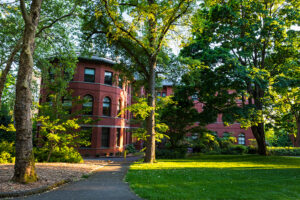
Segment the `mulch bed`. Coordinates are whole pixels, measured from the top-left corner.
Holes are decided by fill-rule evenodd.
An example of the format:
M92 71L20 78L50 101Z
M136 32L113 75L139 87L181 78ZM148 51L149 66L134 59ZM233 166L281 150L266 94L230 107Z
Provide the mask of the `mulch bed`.
M14 165L12 164L0 164L0 193L5 193L24 192L41 188L51 186L57 183L63 182L66 180L70 181L79 180L83 175L88 174L102 167L108 163L101 161L88 161L82 164L60 163L36 163L36 169L39 180L33 183L23 184L16 183L11 181L12 175L13 177Z

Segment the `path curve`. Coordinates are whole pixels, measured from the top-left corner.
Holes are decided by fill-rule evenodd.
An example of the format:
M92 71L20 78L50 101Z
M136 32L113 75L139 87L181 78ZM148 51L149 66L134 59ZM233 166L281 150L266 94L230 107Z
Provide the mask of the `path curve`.
M87 179L65 185L57 189L44 193L26 197L17 198L17 199L36 200L86 200L142 200L130 190L128 183L122 182L130 166L130 162L123 163L119 162L117 163L111 163L102 168L97 171Z

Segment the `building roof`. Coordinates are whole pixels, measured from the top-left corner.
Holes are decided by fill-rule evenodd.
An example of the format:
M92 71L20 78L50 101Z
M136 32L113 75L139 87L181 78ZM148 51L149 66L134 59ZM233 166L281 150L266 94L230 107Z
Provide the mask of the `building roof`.
M106 58L95 56L87 57L89 56L79 56L78 59L81 60L91 61L100 62L112 65L116 64L116 62Z

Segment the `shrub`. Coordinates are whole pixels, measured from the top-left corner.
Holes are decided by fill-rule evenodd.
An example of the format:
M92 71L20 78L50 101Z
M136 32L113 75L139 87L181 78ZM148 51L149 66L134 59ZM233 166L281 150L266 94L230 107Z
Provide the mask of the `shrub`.
M221 153L224 154L243 154L247 153L248 148L246 146L242 145L231 144L231 145L227 147L229 148L223 149L221 151Z
M55 151L53 151L49 161L52 162L64 162L75 163L79 163L83 162L82 156L72 147L68 147L66 146L64 147L58 148L58 147L53 150ZM35 157L38 162L46 162L48 157L49 151L48 149L44 148L35 148Z
M267 147L267 150L269 155L286 156L300 156L300 147Z
M257 154L258 152L257 147L253 146L254 145L250 145L249 144L247 153L250 154Z
M15 157L11 157L13 156L9 153L5 151L2 151L0 154L0 163L11 163L15 162Z
M156 152L156 158L167 159L168 159L185 158L187 153L187 148L177 148L173 149L157 149Z
M13 163L15 160L15 151L14 142L10 143L6 141L2 141L0 144L0 163Z
M126 147L127 152L130 153L135 153L136 152L136 148L135 148L134 144L128 144Z
M231 148L231 151L235 154L243 154L247 153L247 147L243 145L231 145L230 150Z

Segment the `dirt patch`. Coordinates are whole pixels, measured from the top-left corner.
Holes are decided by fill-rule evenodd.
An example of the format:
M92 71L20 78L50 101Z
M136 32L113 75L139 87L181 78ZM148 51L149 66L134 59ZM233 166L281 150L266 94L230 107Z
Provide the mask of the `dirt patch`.
M0 164L0 193L14 192L18 192L30 190L52 185L56 183L60 182L64 180L79 180L83 175L88 174L98 169L107 164L107 162L101 161L88 161L81 164L59 163L36 163L36 169L39 179L36 183L23 184L15 183L11 181L12 175L13 177L14 165L12 164Z

